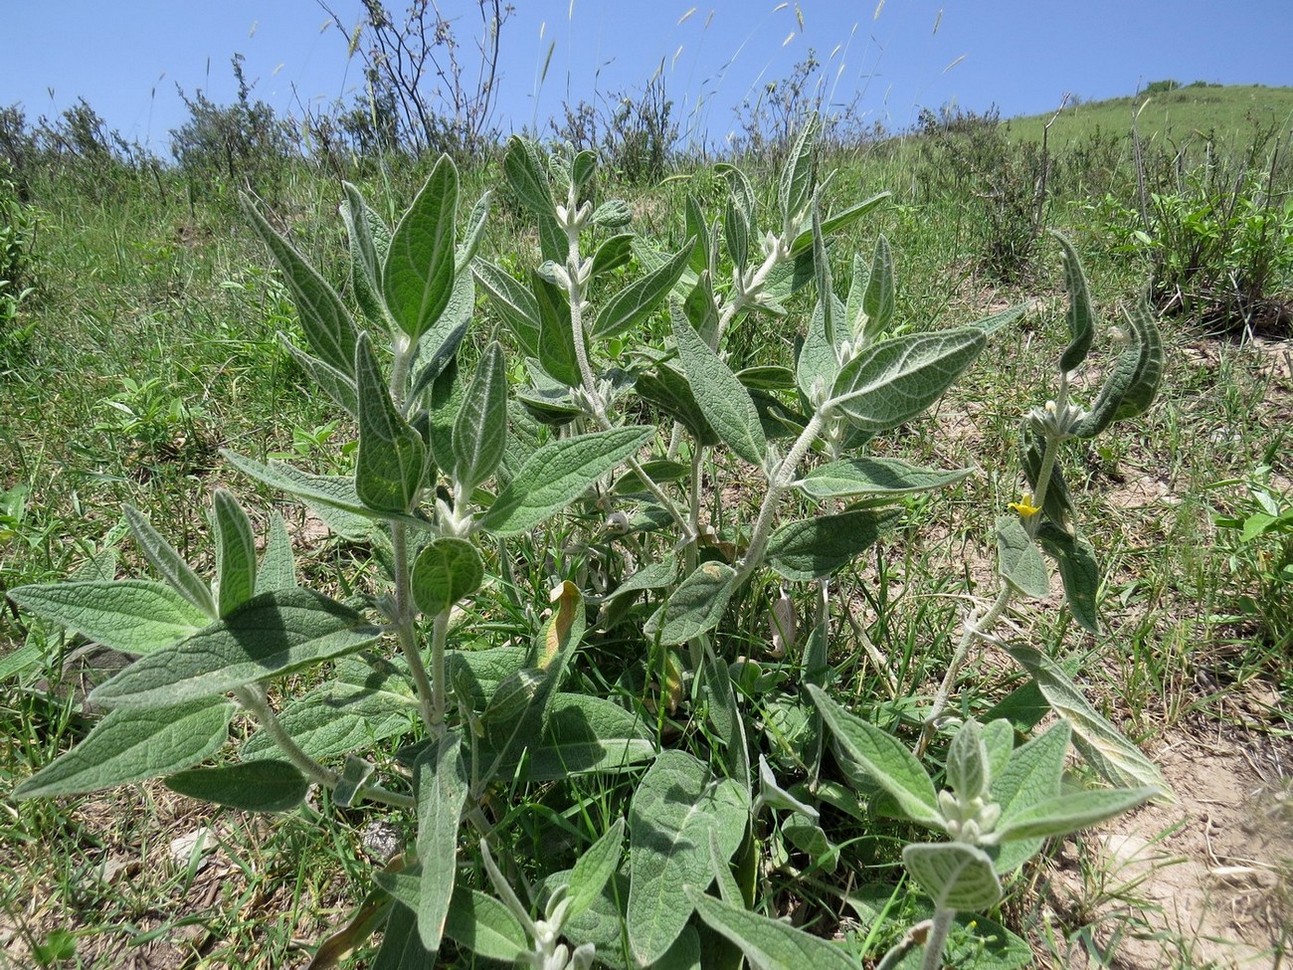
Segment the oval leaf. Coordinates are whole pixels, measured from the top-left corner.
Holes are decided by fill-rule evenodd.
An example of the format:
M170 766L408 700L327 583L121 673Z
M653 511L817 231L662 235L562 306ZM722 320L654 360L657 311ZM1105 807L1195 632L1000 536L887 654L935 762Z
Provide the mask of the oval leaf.
M265 759L229 766L179 772L163 779L168 788L193 798L245 811L260 812L285 812L303 803L310 783L301 772L288 761Z

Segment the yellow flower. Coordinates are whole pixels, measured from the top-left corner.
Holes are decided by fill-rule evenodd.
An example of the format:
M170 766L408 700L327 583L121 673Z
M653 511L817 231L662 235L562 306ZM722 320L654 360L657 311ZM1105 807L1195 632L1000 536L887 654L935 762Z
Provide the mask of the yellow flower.
M1041 508L1032 504L1032 494L1028 492L1024 492L1020 500L1009 504L1009 508L1018 513L1022 518L1027 519L1039 513Z

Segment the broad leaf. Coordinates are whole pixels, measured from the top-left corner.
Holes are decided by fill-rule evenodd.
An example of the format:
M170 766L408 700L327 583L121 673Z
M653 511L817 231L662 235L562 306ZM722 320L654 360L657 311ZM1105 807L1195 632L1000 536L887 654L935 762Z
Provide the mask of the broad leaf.
M390 231L375 211L368 206L357 188L349 182L342 181L342 187L346 197L340 208L341 214L347 230L351 259L350 276L352 290L356 301L370 322L377 325L386 326L388 322L381 286L381 270L390 241ZM377 241L378 237L382 240L380 252Z
M835 461L813 468L798 484L800 489L809 496L816 499L894 496L940 488L963 480L972 472L969 468L948 471L918 467L897 459L868 457Z
M1157 786L1129 789L1079 790L1028 806L997 828L997 835L1003 840L1043 838L1068 834L1093 825L1142 805L1161 793Z
M1073 427L1072 433L1079 438L1091 438L1099 434L1113 422L1140 414L1150 406L1156 394L1164 366L1161 336L1144 302L1136 304L1134 311L1127 314L1130 331L1130 346L1120 354L1087 415Z
M475 374L465 393L453 426L452 443L454 455L453 478L462 495L469 495L474 488L493 474L502 459L506 445L507 427L506 407L508 386L502 348L498 342L492 342L478 364Z
M428 746L414 764L414 782L418 823L416 843L421 869L417 915L418 932L423 944L429 951L436 952L440 946L455 884L458 827L469 793L469 780L462 752L461 736L451 731Z
M324 476L307 473L281 461L272 460L267 464L227 451L221 451L222 456L236 468L256 480L299 498L322 514L326 511L338 513L329 517L329 523L335 530L348 537L364 537L373 531L368 523L374 520L388 520L399 521L423 529L431 528L429 523L413 516L378 512L364 505L359 499L351 476Z
M305 753L317 761L358 750L367 750L377 742L411 732L417 710L417 700L406 690L374 688L330 681L291 702L278 715L282 728ZM259 730L249 738L239 751L243 761L277 756L280 750L267 733Z
M861 315L850 320L854 330L854 339L860 339L869 344L875 342L890 328L895 310L895 288L892 254L887 240L882 234L877 239L872 263L861 302Z
M1037 545L1016 516L1002 516L996 522L999 573L1012 587L1027 596L1035 598L1044 597L1049 590L1049 573Z
M582 387L582 378L568 298L563 291L536 272L531 273L531 284L539 312L540 330L537 353L540 364L549 375L569 387Z
M638 396L662 410L670 418L682 424L700 446L713 446L719 444L721 439L710 424L695 396L693 389L685 376L669 364L659 364L654 371L640 374L635 383L635 390Z
M410 340L416 342L439 318L448 304L454 283L455 269L455 224L458 193L458 174L453 162L447 155L442 155L422 188L394 231L381 276L381 283L387 306L395 320Z
M154 528L146 517L132 506L126 505L124 512L136 543L154 569L177 592L200 612L211 618L215 618L219 614L210 588L174 548Z
M284 812L296 807L304 801L310 782L288 761L265 759L218 768L189 770L170 775L163 780L169 789L193 798L241 810L255 812Z
M651 727L638 716L608 700L588 695L556 693L551 700L541 741L530 746L524 769L524 779L533 782L562 780L576 774L591 772L616 773L654 758L657 751Z
M569 902L566 914L567 919L574 918L589 908L601 894L603 889L619 867L625 830L625 823L622 816L591 846L580 856L571 872L567 895Z
M794 231L811 200L816 179L816 139L821 127L815 113L802 126L794 141L779 180L779 201L784 229Z
M18 587L5 594L23 608L108 647L130 654L146 654L168 647L195 634L211 621L211 617L170 587L142 580L72 582Z
M980 329L969 327L935 333L914 334L885 341L866 349L842 368L834 384L830 406L844 413L853 424L865 431L877 432L893 428L915 416L932 404L973 361L986 345L986 337Z
M829 216L821 221L821 233L825 237L842 230L886 201L892 193L884 191L868 198L862 202L834 215ZM813 245L811 228L804 230L795 237L790 249L790 256L795 257L810 252Z
M734 452L752 464L761 464L767 447L759 417L749 393L732 372L681 314L673 313L672 317L673 331L682 364L692 391L710 426Z
M421 550L413 566L411 580L414 602L425 615L434 616L446 610L463 598L478 589L483 579L483 563L475 547L468 541L452 537L444 537L432 541Z
M1052 230L1052 234L1062 246L1066 286L1069 297L1069 306L1066 316L1071 341L1061 356L1059 366L1062 372L1072 372L1084 362L1089 352L1095 333L1094 316L1085 273L1075 250L1067 238Z
M946 843L914 843L903 847L903 862L908 871L934 901L936 908L979 911L989 909L1001 899L1003 891L990 858L983 850L965 843L950 842Z
M551 442L541 447L523 463L513 479L478 522L480 528L505 536L525 532L576 501L602 476L636 452L654 433L653 428L628 427L582 435Z
M550 215L553 211L553 202L550 189L544 171L544 164L535 146L529 141L518 136L514 136L509 139L504 161L504 174L511 189L535 215Z
M539 307L531 290L510 276L506 271L483 259L477 259L473 265L473 273L488 295L491 302L528 356L537 357L539 353L540 325Z
M91 701L111 707L157 708L219 694L353 651L376 641L382 632L364 623L355 611L312 591L300 588L257 595L227 616L196 633L182 643L153 652L111 678L92 692Z
M290 539L282 515L273 509L270 515L270 523L266 546L256 573L256 582L255 593L261 593L289 589L298 586L294 558Z
M1073 743L1104 779L1117 786L1126 788L1157 787L1162 797L1173 799L1170 790L1157 767L1134 745L1092 707L1078 688L1053 660L1033 648L1020 644L1006 643L1005 650L1028 671L1056 713L1068 720L1073 730Z
M739 947L755 970L790 970L794 968L811 968L815 970L856 970L858 964L839 946L783 921L769 918L701 893L698 888L692 887L687 893L688 899L705 922Z
M281 269L298 309L310 349L327 364L348 377L354 377L354 352L358 331L347 309L335 291L286 239L275 231L249 200L244 197L244 207L254 228Z
M1088 541L1078 536L1072 536L1044 521L1038 532L1038 541L1043 549L1056 560L1067 602L1075 620L1090 633L1100 634L1097 599L1100 582L1099 572L1094 556L1094 549Z
M682 250L668 258L662 265L626 286L609 299L597 315L592 331L593 336L608 338L625 332L647 318L663 301L678 281L688 264L694 240L689 239Z
M426 470L427 455L425 441L404 419L395 407L368 340L366 333L357 341L355 366L358 383L358 403L359 445L355 476L355 493L366 507L384 514L407 514L417 504Z
M720 621L727 604L735 590L737 572L723 562L703 562L673 591L667 602L648 622L646 631L649 636L658 636L661 642L668 645L679 644L715 628Z
M947 757L946 776L948 785L963 802L983 795L990 781L990 772L987 749L983 736L983 727L972 719L964 722L950 743Z
M914 821L931 828L942 830L944 826L932 780L913 754L900 740L850 713L832 699L819 687L808 685L808 691L843 753L849 757L894 799L902 811Z
M684 751L667 751L661 754L639 783L630 806L630 884L627 919L630 948L639 966L653 966L676 940L689 919L693 906L679 898L683 887L704 888L711 880L710 835L717 839L724 864L738 849L749 820L749 800L740 785L732 779L712 779L705 765Z
M373 959L372 970L435 970L439 964L436 949L427 950L419 934L416 914L404 906L396 905L391 908L383 932L382 944Z
M214 522L216 536L217 590L219 615L225 616L252 597L256 586L256 556L254 532L249 517L229 491L217 488L213 496Z
M847 564L855 557L875 543L881 533L898 519L898 513L893 510L861 509L789 523L776 531L768 542L767 555L769 564L785 578L796 581L809 581L830 575Z
M146 710L121 709L109 712L80 743L18 786L11 795L15 800L85 793L140 781L179 770L201 762L224 746L235 707L224 699L208 698Z
M444 935L462 947L485 959L511 963L531 949L524 929L518 920L502 902L480 891L457 885L454 889L451 903L444 928Z

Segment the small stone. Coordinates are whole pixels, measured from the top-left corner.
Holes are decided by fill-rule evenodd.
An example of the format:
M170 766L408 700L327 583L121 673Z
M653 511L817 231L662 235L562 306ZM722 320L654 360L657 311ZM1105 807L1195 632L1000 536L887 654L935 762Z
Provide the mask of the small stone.
M176 865L186 866L195 854L202 856L197 866L198 870L206 865L208 856L217 848L217 838L213 830L204 826L171 841L169 848L170 858Z
M367 824L361 832L361 844L365 852L382 863L387 862L404 849L404 840L402 830L397 826L389 822L378 820Z

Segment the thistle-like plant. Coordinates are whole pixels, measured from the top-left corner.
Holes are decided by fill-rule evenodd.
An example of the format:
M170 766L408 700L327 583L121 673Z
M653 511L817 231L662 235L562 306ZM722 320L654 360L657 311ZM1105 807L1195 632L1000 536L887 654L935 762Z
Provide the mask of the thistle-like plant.
M833 867L842 860L814 805L832 801L862 815L884 804L877 795L843 797L822 759L824 727L835 739L847 777L869 776L907 815L953 839L907 851L907 867L937 902L936 930L954 909L993 905L986 888L1037 848L1037 838L1122 811L1147 793L1083 796L1101 811L1049 813L1069 729L1053 729L1015 750L1000 723L963 728L950 743L948 793L937 795L915 754L829 699L833 577L893 526L905 497L958 482L970 470L927 468L866 454L868 441L921 415L1021 309L954 329L898 329L892 252L882 237L868 260L855 255L846 296L835 294L830 248L841 232L883 202L883 193L830 212L809 124L794 144L769 215L744 172L720 165L731 195L716 219L687 199L682 247L662 254L628 232L628 205L599 199L592 153L547 155L521 138L509 143L503 176L538 230L539 265L523 280L479 256L489 194L459 226L457 169L444 157L393 228L348 184L341 209L352 257L345 300L250 203L247 216L280 268L299 308L306 346L283 340L305 375L358 430L353 471L335 476L228 452L229 466L308 505L338 534L365 542L381 569L378 589L342 600L300 587L284 521L272 514L260 556L251 518L230 491L216 491L211 512L217 575L204 580L137 510L125 512L131 535L160 579L95 580L19 588L10 594L21 607L138 659L89 695L107 713L80 743L15 789L15 798L71 795L160 776L176 791L246 810L291 811L315 784L334 806L382 805L406 813L411 837L346 927L319 947L312 966L327 967L380 931L379 968L444 959L445 941L481 957L547 967L696 965L702 951L760 967L786 967L805 958L848 967L840 948L754 911L761 827L776 817ZM1133 341L1089 410L1069 402L1068 377L1088 351L1095 329L1080 265L1065 243L1072 308L1056 401L1026 418L1023 467L1035 495L998 523L1002 586L997 602L972 618L934 706L919 751L935 740L960 664L1018 595L1045 591L1043 551L1056 559L1073 615L1094 628L1094 561L1080 537L1055 456L1066 437L1088 437L1148 406L1157 382L1157 334L1144 314L1132 315ZM1055 662L1028 647L1009 644L1105 778L1154 777L1152 767L1095 712ZM812 591L814 618L798 636L790 596L778 599L774 639L788 655L776 673L736 659L730 617L772 580ZM540 790L562 818L588 819L577 859L516 854L510 826ZM771 314L801 333L794 366L735 366L728 336L753 314ZM502 599L535 620L524 636L484 642L456 619ZM562 786L592 771L608 781L598 820ZM225 748L235 715L259 725L230 763L196 768ZM506 340L469 341L480 287ZM284 693L285 676L311 671L304 694ZM765 745L760 710L786 727ZM801 329L798 307L810 287L817 297ZM1022 793L1011 772L1044 778ZM749 497L714 511L727 488ZM553 534L559 555L542 553L541 533Z

